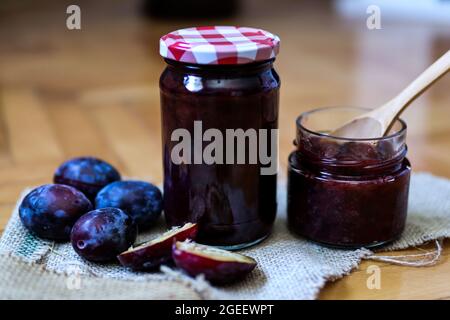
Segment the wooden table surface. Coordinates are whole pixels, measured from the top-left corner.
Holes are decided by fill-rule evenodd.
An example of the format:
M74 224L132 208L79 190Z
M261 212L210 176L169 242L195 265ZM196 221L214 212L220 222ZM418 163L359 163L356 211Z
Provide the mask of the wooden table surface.
M279 35L282 39L281 52L275 66L282 79L280 125L280 161L283 176L294 135L294 119L303 111L320 106L345 105L377 106L391 98L435 59L450 48L450 24L410 19L389 19L389 9L382 9L382 30L368 30L366 26L367 15L363 7L355 16L347 15L338 3L326 1L271 1L244 1L238 14L231 19L213 20L156 20L143 17L139 12L139 1L77 1L82 11L82 31L70 31L65 28L66 6L72 2L43 0L38 2L26 1L1 1L0 11L0 231L4 228L20 191L27 186L49 183L56 166L65 159L81 155L94 155L105 159L119 168L124 175L138 177L160 183L162 179L158 78L165 65L158 54L158 39L163 34L177 28L194 25L233 24L263 27ZM450 242L447 242L439 265L427 268L400 267L381 263L364 262L350 275L327 285L319 297L325 299L450 299ZM427 171L450 178L450 76L446 76L416 101L404 115L408 123L409 157L415 171ZM369 290L366 285L367 267L374 263L381 267L382 285L380 290Z

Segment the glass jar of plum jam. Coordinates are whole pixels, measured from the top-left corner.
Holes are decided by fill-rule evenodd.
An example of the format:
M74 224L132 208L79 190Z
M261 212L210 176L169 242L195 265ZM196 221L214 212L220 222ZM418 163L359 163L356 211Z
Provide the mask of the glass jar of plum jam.
M280 80L272 65L279 48L279 38L263 30L239 27L201 27L178 30L163 36L160 41L160 52L167 64L160 78L164 180L164 215L169 226L182 225L187 222L195 222L199 224L198 242L229 249L238 249L258 243L269 235L276 215L276 189L278 108Z
M409 184L411 168L407 158L406 133L406 123L398 119L387 136L374 139L349 139L327 135L331 131L357 115L367 111L361 108L341 107L319 109L302 114L297 120L296 150L290 154L288 170L288 227L294 232L309 239L325 245L344 248L375 247L391 242L400 236L404 228L407 212Z

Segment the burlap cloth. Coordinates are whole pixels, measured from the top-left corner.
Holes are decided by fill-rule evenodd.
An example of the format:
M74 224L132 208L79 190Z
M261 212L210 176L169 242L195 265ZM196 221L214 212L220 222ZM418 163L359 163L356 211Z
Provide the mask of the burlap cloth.
M286 229L285 204L285 188L281 187L279 197L279 211L273 234L263 243L242 252L256 259L259 265L244 281L234 285L220 288L211 287L201 276L193 280L177 270L163 267L161 272L144 274L132 272L116 264L103 265L86 262L76 255L70 244L57 244L39 239L25 230L18 217L17 207L14 211L0 240L0 298L45 298L49 299L68 298L103 298L194 299L198 298L237 299L314 299L327 281L339 278L349 273L356 268L362 259L372 258L374 253L368 249L350 250L342 250L326 248L292 235ZM428 241L450 237L450 180L433 176L424 172L412 176L407 227L401 238L383 250L396 250L418 245ZM165 229L162 220L158 227L148 233L141 235L139 241L150 238Z

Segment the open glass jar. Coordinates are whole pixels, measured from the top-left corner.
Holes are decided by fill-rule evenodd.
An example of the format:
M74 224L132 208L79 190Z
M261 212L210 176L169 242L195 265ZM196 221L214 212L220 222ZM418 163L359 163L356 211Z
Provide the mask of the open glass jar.
M182 225L187 222L195 222L199 224L198 242L230 249L239 249L260 242L269 235L276 215L276 170L267 174L261 171L268 166L260 161L251 161L263 146L277 160L277 149L272 145L271 133L278 129L278 107L280 80L273 67L273 62L278 51L279 41L278 37L259 29L235 27L204 27L178 30L161 37L160 48L167 65L160 78L164 180L164 215L169 226ZM260 132L268 132L270 137L262 142ZM212 143L216 145L215 152L210 154ZM260 142L252 148L249 141ZM240 138L245 131L244 140ZM184 143L185 148L179 148Z
M411 167L406 155L407 147L405 142L406 134L406 123L398 119L387 136L375 139L348 139L327 135L327 133L354 117L367 111L366 109L349 107L330 107L303 113L297 120L296 150L290 154L288 170L288 227L294 232L311 240L330 246L350 248L380 246L394 240L400 236L404 228L406 220Z

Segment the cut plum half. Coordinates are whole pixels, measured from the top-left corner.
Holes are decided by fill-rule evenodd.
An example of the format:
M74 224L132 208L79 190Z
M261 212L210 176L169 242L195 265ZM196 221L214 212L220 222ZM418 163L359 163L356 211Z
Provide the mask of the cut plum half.
M194 240L197 234L198 227L196 223L187 223L181 227L175 227L164 233L161 236L139 245L135 247L131 247L126 251L120 254L117 258L122 265L137 271L147 271L154 270L162 264L169 263L172 259L172 247L175 241L183 241L187 239L191 239Z
M173 245L172 255L176 265L192 276L196 276L200 274L204 274L205 278L212 283L217 284L226 284L234 282L243 278L255 268L257 263L253 258L236 253L209 246L198 244L191 241L186 241L182 242L178 241Z

